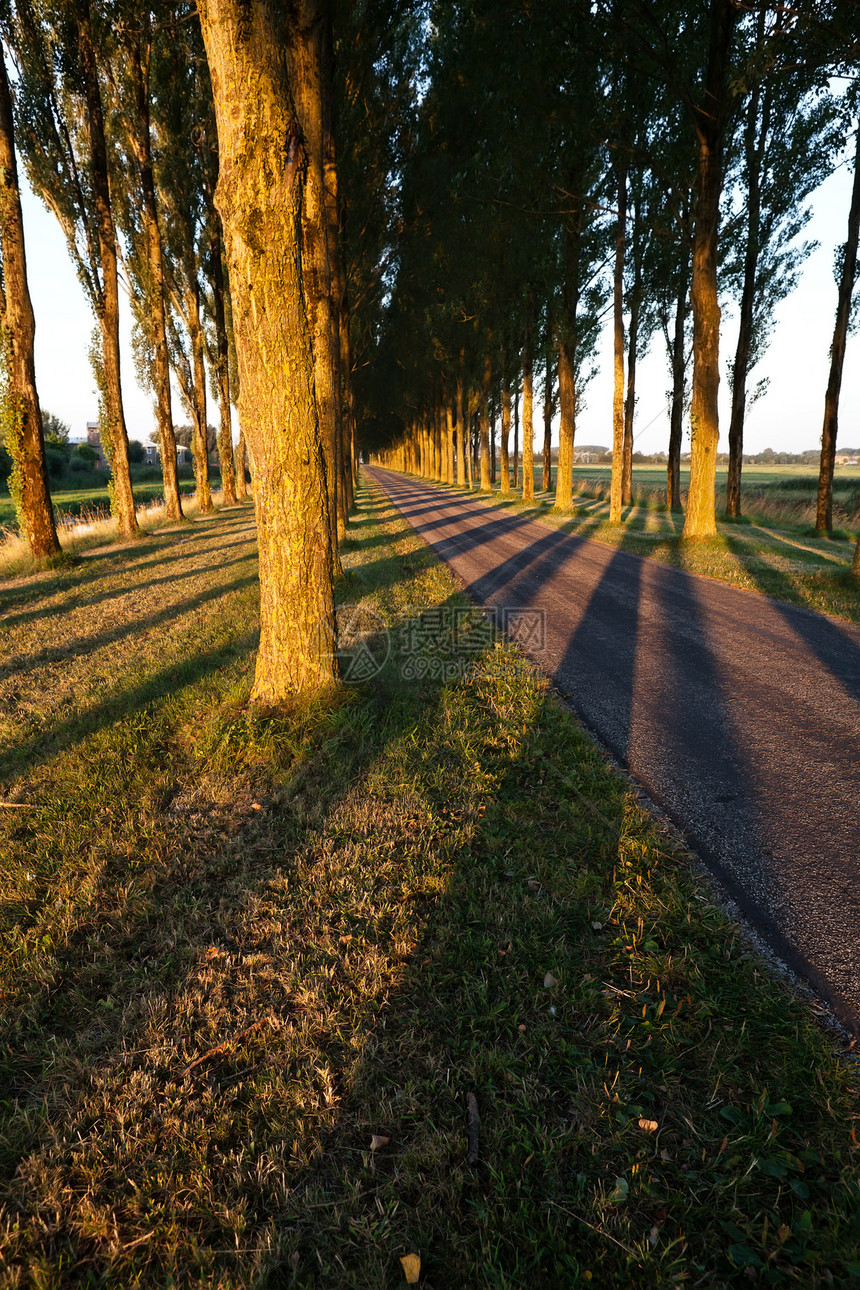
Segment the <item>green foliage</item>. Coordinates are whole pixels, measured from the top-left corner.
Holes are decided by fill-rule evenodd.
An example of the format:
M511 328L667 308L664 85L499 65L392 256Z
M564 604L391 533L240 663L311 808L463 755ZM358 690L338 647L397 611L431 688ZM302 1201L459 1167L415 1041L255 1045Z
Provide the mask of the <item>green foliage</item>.
M129 463L138 465L146 460L146 454L145 449L142 443L136 440L130 440L128 450Z
M54 414L42 408L41 413L44 438L46 443L51 443L57 446L69 443L70 426Z

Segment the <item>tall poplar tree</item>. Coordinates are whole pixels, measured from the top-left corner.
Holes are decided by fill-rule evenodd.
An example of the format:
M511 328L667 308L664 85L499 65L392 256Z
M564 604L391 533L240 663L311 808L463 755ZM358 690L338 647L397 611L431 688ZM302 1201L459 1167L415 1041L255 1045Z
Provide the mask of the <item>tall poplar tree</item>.
M316 405L312 340L302 283L301 236L309 164L288 74L287 45L305 37L271 0L201 0L199 10L212 84L218 130L220 170L216 201L223 222L240 384L240 414L251 451L260 558L261 636L252 698L258 703L275 706L287 702L296 691L314 691L336 681L332 560L325 457Z
M0 270L0 313L2 317L2 412L6 444L13 461L10 489L16 502L21 526L32 555L38 559L57 555L60 550L49 489L41 412L37 393L34 357L35 319L30 298L14 136L12 106L3 48L0 44Z

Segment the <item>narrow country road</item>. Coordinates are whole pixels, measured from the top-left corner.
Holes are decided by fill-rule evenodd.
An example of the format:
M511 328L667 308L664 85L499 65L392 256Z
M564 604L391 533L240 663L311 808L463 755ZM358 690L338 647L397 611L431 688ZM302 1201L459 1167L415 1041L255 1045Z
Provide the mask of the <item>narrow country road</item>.
M529 607L545 609L545 648L533 654L583 720L684 833L775 952L812 983L853 1031L860 1029L860 628L593 542L381 469L369 471L414 528L449 566L474 600L495 608Z

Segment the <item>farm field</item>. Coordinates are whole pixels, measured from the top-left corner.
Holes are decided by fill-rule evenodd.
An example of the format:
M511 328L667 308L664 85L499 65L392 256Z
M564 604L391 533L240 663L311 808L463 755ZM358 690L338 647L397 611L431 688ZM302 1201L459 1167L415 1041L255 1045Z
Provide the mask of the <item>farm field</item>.
M248 711L258 601L253 516L246 505L2 586L0 772L7 809L0 813L0 992L0 1284L198 1287L403 1285L402 1257L418 1254L426 1284L543 1284L734 1284L751 1269L766 1284L824 1284L860 1273L860 1194L857 1187L856 1066L807 1005L785 990L719 909L694 861L657 823L512 644L491 642L452 675L450 642L438 633L446 608L468 609L449 574L376 490L363 489L346 548L338 602L385 625L393 646L379 673L325 704L266 718ZM469 1092L480 1112L474 1161L469 1162ZM423 680L411 680L417 631Z

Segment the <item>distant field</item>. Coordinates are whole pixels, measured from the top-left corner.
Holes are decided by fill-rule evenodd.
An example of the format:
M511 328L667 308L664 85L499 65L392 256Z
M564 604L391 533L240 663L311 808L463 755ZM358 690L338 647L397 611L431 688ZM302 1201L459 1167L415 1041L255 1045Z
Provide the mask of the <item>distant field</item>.
M105 517L110 513L109 493L107 487L52 491L52 498L58 517L73 517L88 514ZM139 503L163 499L163 484L156 483L133 484L134 499ZM8 494L0 496L0 528L17 527L14 500ZM180 490L183 496L190 495L195 491L193 482L180 483Z

